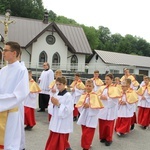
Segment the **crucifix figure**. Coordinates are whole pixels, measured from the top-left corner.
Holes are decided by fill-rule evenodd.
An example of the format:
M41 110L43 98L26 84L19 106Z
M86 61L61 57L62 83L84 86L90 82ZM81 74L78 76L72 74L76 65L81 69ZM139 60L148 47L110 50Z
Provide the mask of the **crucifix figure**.
M4 37L4 41L5 43L8 39L8 30L9 24L16 22L12 20L10 20L10 10L7 10L5 14L5 19L4 20L0 20L0 23L4 24L4 32L5 36Z
M3 23L4 25L4 30L6 37L8 33L8 28L9 24L13 23L15 21L8 21L4 20L6 21L0 21L0 23Z

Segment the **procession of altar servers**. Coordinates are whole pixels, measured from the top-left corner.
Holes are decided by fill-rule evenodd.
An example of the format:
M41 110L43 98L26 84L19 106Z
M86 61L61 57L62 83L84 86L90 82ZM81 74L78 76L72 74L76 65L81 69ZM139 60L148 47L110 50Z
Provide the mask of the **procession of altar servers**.
M126 67L124 70L125 75L120 79L120 82L116 83L114 82L114 78L112 74L106 74L104 83L99 77L99 71L96 70L93 75L93 78L91 78L93 88L91 92L87 93L88 86L87 83L83 83L80 78L80 74L76 73L74 80L69 87L70 88L69 92L71 95L71 100L74 107L72 119L70 121L71 125L73 121L77 121L77 125L81 125L81 130L82 134L81 139L81 143L79 143L83 149L83 150L87 150L91 147L94 135L95 129L98 124L99 130L99 138L100 142L105 144L106 146L110 146L113 141L113 132L115 131L118 136L124 136L134 129L135 124L138 123L142 129L148 129L150 122L150 92L149 77L145 76L141 87L133 75L130 74L128 69ZM59 150L71 150L71 145L68 144L69 135L70 131L65 134L67 135L63 143L58 140L65 133L57 131L56 133L60 134L58 139L58 135L56 135L57 147L60 143ZM92 103L95 102L96 98L91 96L94 92L99 98L99 101L104 105L100 107L96 106L92 109ZM57 121L64 117L60 117L55 118L55 115L51 111L50 115L57 120L52 123L57 126ZM53 93L58 96L60 91L57 88L57 83L55 79L55 86L53 86L57 92ZM58 105L51 104L53 105L48 107L48 112L49 112ZM68 107L60 105L59 108L57 107L59 113L61 107L66 108ZM85 104L89 104L89 106L85 108ZM137 105L139 109L137 115ZM50 90L52 94L52 87ZM49 128L51 133L53 131ZM67 142L66 146L61 146L66 144ZM50 150L47 147L46 150ZM48 145L49 138L47 142ZM84 99L82 98L84 95Z
M77 125L81 125L81 129L82 135L80 144L83 150L89 150L92 144L93 139L95 130L98 124L99 130L99 140L107 146L111 145L113 141L113 132L115 131L118 136L122 136L127 134L134 129L135 124L137 123L144 129L148 129L150 122L150 90L149 77L144 76L143 81L141 87L136 80L134 76L130 74L128 69L126 67L124 70L125 74L119 81L115 83L113 75L108 73L105 77L104 83L99 77L99 71L95 71L92 78L83 83L80 78L80 74L76 73L75 78L71 85L69 85L69 93L66 89L66 85L65 78L62 82L62 73L49 83L49 89L47 93L47 88L45 88L48 96L49 92L50 97L48 104L38 112L41 113L48 107L48 112L51 117L49 124L50 135L48 138L45 148L45 150L51 150L50 148L52 145L54 150L71 150L71 146L69 143L69 133L74 132L73 127L73 121L77 121ZM34 110L36 106L37 100L37 94L44 90L44 86L37 85L34 80L30 77L29 83L29 87L30 91L29 95L24 101L25 111L24 113L25 117L24 121L25 125L25 130L31 130L36 124L36 120L34 114ZM45 74L40 77L40 82L44 82L47 87L48 74L49 67L41 73ZM20 145L24 143L24 136L22 130L22 136L21 141L23 141ZM51 73L51 78L54 79L54 75L52 78L53 73ZM59 87L64 85L64 89ZM136 113L138 105L138 113ZM7 142L7 138L5 138L6 144ZM61 72L58 70L55 72ZM93 90L89 90L90 87ZM51 86L53 81L53 86ZM4 148L0 148L1 149L6 149ZM40 99L40 103L42 103ZM88 136L88 138L84 137Z

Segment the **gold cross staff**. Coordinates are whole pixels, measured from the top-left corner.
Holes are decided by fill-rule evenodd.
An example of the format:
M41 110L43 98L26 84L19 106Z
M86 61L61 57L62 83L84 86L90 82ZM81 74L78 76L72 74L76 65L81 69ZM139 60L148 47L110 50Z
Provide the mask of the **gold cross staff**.
M8 40L8 30L9 24L14 23L16 22L14 20L10 20L10 11L11 13L10 9L7 9L5 15L5 19L4 20L0 20L0 23L4 24L4 42L5 44Z

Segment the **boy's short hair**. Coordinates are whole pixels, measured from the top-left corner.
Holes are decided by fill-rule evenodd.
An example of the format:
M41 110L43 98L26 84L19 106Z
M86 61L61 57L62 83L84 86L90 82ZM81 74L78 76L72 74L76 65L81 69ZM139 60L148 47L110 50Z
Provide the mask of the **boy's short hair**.
M97 70L95 70L94 73L99 73L99 71Z
M114 78L114 77L112 73L109 73L105 75L105 77L109 77L112 81Z
M115 77L115 81L116 79L120 80L120 77Z
M17 55L16 56L17 58L20 54L21 57L22 51L21 53L21 48L19 44L19 43L11 41L7 42L6 43L5 45L11 46L10 47L12 51L16 51Z
M146 76L144 76L143 79L147 79L150 80L150 77Z
M56 69L55 74L62 74L62 71L61 70L57 70Z
M93 80L89 79L87 79L85 83L85 84L88 83L93 85L94 87Z
M81 74L77 73L74 75L80 77L80 75Z
M128 68L124 68L123 71L130 70Z
M60 78L59 76L56 80L56 82L58 82L63 84L67 84L67 81L66 77L62 76Z

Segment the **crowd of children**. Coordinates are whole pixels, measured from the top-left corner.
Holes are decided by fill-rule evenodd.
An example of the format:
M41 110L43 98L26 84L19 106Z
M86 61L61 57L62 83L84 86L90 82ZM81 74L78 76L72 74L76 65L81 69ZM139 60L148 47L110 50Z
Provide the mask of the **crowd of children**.
M95 131L98 125L99 131L99 140L107 146L111 145L113 141L113 132L115 131L118 136L123 136L127 134L134 129L135 123L138 123L144 130L148 127L150 123L150 86L149 82L150 80L148 76L144 76L143 81L141 87L133 75L130 74L128 69L126 67L124 70L125 75L121 79L118 77L114 78L113 74L109 73L105 75L105 81L103 82L99 77L99 70L94 71L94 75L92 79L87 79L84 84L80 78L80 74L76 73L73 81L69 87L69 90L68 90L66 78L63 76L61 70L55 70L55 80L51 82L49 86L50 90L50 98L48 107L49 119L49 126L50 134L46 143L45 150L71 150L71 147L69 143L69 133L73 132L73 121L77 121L77 124L81 126L81 146L83 150L89 150L92 144L93 139ZM25 119L26 129L30 130L35 124L34 114L35 102L28 102L36 98L37 93L40 92L40 89L31 76L31 72L29 72L30 81L30 93L28 98L25 102ZM138 104L138 112L137 114L137 106Z

